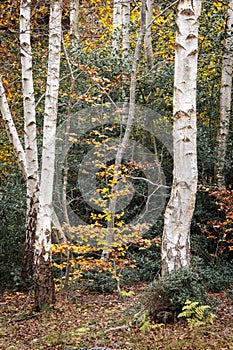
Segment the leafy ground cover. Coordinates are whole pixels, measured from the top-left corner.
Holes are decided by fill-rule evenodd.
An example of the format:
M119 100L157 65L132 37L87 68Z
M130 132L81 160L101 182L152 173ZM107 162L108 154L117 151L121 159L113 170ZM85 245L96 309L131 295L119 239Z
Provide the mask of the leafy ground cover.
M138 284L130 288L131 293L119 300L118 293L107 294L85 293L79 290L74 291L63 294L58 294L56 306L52 309L47 309L40 313L35 313L32 308L33 294L15 293L5 293L0 296L0 311L1 315L0 322L0 349L7 350L24 350L28 349L35 350L59 349L70 350L78 349L87 350L91 349L152 350L158 349L173 350L179 349L190 350L218 350L233 349L233 301L223 292L214 295L218 302L215 312L216 317L213 325L207 325L195 328L191 332L184 322L179 322L175 324L150 324L145 327L140 327L140 321L133 316L140 311L140 296L146 288L146 284ZM134 323L134 319L139 321Z

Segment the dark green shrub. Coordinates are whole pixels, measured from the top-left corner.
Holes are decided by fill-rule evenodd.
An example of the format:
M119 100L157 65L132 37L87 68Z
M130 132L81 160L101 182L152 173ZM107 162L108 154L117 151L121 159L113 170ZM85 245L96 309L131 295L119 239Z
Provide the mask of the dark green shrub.
M199 275L203 284L208 292L219 292L230 287L233 282L232 264L228 263L222 259L217 259L212 258L212 260L207 264L204 260L196 258L197 259L193 259L193 268Z
M183 268L175 272L173 272L164 277L157 280L151 284L143 298L143 302L148 310L151 319L156 322L170 322L175 321L177 314L181 312L183 306L186 300L196 301L203 305L207 297L204 286L202 285L200 276L191 269Z
M25 220L26 204L25 187L22 179L16 170L14 174L8 174L7 178L1 180L0 193L1 191L0 210L0 265L0 292L6 289L19 288L21 285L21 265L23 249L25 237Z
M226 294L227 297L232 300L233 303L233 289L229 289Z
M127 253L127 257L132 261L136 268L132 269L127 269L122 272L124 284L125 283L127 284L139 281L144 282L148 282L153 281L156 276L160 270L160 245L157 245L153 242L148 248L142 249L136 244L131 244L129 248ZM152 238L151 236L148 236L148 240Z
M106 271L99 272L99 270L98 269L94 269L84 273L82 278L78 281L78 285L81 289L93 292L107 293L112 292L117 289L117 285L116 281L112 276L110 272Z

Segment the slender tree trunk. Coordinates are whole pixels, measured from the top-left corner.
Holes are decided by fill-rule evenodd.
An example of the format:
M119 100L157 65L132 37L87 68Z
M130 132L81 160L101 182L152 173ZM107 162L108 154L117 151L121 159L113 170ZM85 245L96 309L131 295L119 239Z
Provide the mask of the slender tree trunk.
M62 0L51 0L50 5L49 40L48 74L47 79L47 87L45 97L45 108L44 125L43 140L42 161L40 189L38 219L35 243L35 269L34 273L35 295L35 309L40 310L45 305L53 304L55 300L53 270L51 248L51 230L52 208L54 172L55 152L56 122L57 122L57 106L59 87L60 55L61 47L61 34Z
M0 76L0 109L8 137L13 146L13 150L19 164L19 167L26 182L27 179L26 166L26 161L25 152L23 148L16 129L11 113L6 97L2 81ZM55 226L57 230L55 236L55 240L60 243L62 242L66 242L67 240L65 235L61 228L61 225L54 210L52 212L52 222L54 226Z
M127 59L129 55L130 43L129 31L130 23L130 1L128 0L122 0L122 58L123 60Z
M121 0L114 0L113 9L113 36L112 45L113 51L115 55L118 55L120 46L121 27L122 25L122 7Z
M20 41L21 55L22 77L23 104L24 108L24 121L25 149L26 165L27 197L26 229L26 235L22 266L22 279L24 281L33 276L34 249L35 239L35 234L37 223L38 199L39 188L38 165L37 143L36 126L36 115L34 93L32 70L32 58L30 36L30 26L31 16L30 12L31 0L21 0L20 7Z
M116 156L115 161L115 169L117 174L117 170L118 171L122 161L123 153L126 148L129 141L131 131L134 120L135 112L136 85L137 83L137 71L140 54L145 34L146 28L146 22L145 11L146 7L145 4L145 0L142 0L141 15L141 29L138 38L135 50L134 56L131 73L130 96L128 117L127 118L126 129L122 141L118 147ZM111 220L108 225L109 231L109 235L107 238L107 242L110 247L113 239L111 232L115 225L114 219L116 210L117 199L116 194L113 199L109 203L109 212L111 215ZM109 255L109 250L104 250L102 256L103 259L108 259ZM117 192L117 185L112 189L112 193ZM117 181L118 181L117 175L114 175Z
M231 0L229 3L228 16L226 26L226 34L224 52L222 62L222 75L221 79L220 102L220 113L219 124L217 134L217 155L218 159L216 169L216 177L217 183L220 188L226 188L226 183L224 171L224 168L226 160L227 138L229 130L229 125L231 113L231 101L232 79L233 53L233 1Z
M152 22L152 5L153 1L151 0L147 0L146 3L146 32L144 40L144 44L146 59L149 70L150 69L153 67L154 63L154 55L152 46L151 27L150 23Z
M117 56L122 48L122 58L125 59L127 58L129 54L130 42L129 34L130 20L130 0L114 0L113 11L113 36L112 45L113 51Z
M4 88L1 77L0 75L0 109L1 113L8 137L13 146L14 153L17 159L24 178L25 179L27 178L26 169L26 162L25 153L20 140L16 129L6 97Z
M70 0L70 28L71 42L73 49L77 45L79 38L79 27L78 22L79 16L78 18L79 12L79 0Z
M174 158L173 181L170 199L165 211L163 236L162 245L162 276L180 268L190 266L190 227L195 205L197 182L196 127L196 88L197 66L198 44L198 19L200 15L201 7L201 0L180 0L178 4L178 9L176 23L175 65L174 88L173 111L173 136Z

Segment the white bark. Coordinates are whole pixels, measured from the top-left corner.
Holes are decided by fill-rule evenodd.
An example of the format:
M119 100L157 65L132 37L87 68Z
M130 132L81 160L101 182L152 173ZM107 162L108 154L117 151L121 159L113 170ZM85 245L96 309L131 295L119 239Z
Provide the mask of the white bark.
M32 57L30 37L30 27L31 13L30 8L31 4L31 0L21 0L20 7L20 43L21 55L22 77L23 104L24 110L24 132L25 146L26 168L27 196L26 232L25 246L22 267L22 277L24 281L32 275L35 237L35 233L37 222L38 201L39 187L38 162L37 142L36 119L36 115L33 80L32 69Z
M113 35L112 46L114 54L118 54L120 45L120 39L122 20L122 7L121 0L114 0L113 9Z
M26 179L27 175L26 174L26 162L25 153L17 132L11 113L7 100L2 82L1 75L0 77L0 109L4 123L7 133L8 137L10 141L13 145L13 149L16 156L18 160L19 166L25 179Z
M45 103L45 110L42 159L41 182L39 197L39 213L37 205L39 186L37 147L36 138L36 118L32 71L32 60L30 38L30 8L31 0L21 0L20 5L20 37L21 53L23 98L25 125L25 151L23 148L13 121L5 94L4 88L0 77L0 108L4 123L10 140L13 144L14 151L18 159L20 167L27 182L27 234L31 230L30 237L26 235L26 242L28 237L31 238L28 252L33 257L34 252L34 276L35 298L35 309L40 310L43 304L49 304L54 302L54 284L52 271L51 246L51 225L52 219L56 226L60 226L53 209L52 204L55 149L55 140L57 113L57 106L59 83L60 53L61 49L61 32L62 0L51 0L50 9L49 38L49 47L48 70L47 85ZM64 234L59 230L58 235L60 239L65 240ZM33 258L31 264L28 268L32 270Z
M79 12L79 0L70 0L70 29L71 41L72 47L75 47L77 45L79 38L79 27L78 22L79 16L78 18Z
M200 15L201 7L201 0L183 0L178 3L176 26L175 63L174 89L173 110L174 123L173 129L174 164L173 175L173 181L170 199L165 211L162 247L162 275L166 274L183 267L189 267L190 263L190 229L191 221L195 205L197 182L196 130L196 88L197 66L198 44L198 19Z
M14 153L17 159L24 178L26 181L27 177L26 162L25 152L21 142L11 114L11 112L7 100L1 77L0 78L0 109L1 113L7 133L9 140L12 144ZM54 225L58 231L58 242L65 242L67 241L66 237L61 229L61 225L53 209L52 216L52 221Z
M129 54L130 44L129 30L130 24L130 0L122 0L122 56L123 60L127 58Z
M22 84L23 96L24 112L25 128L24 126L25 140L25 151L27 167L27 173L29 189L34 192L35 187L38 187L38 162L36 134L36 115L34 93L32 70L32 58L30 38L30 8L31 0L22 0L20 7L20 40L21 54L22 76Z
M152 17L152 7L153 1L151 0L147 0L146 5L146 32L144 40L144 45L146 58L147 64L149 69L153 67L154 61L154 55L152 45L151 29Z
M124 149L126 148L129 141L131 131L133 123L135 112L136 85L137 83L137 71L140 55L141 49L143 42L146 30L146 8L145 1L147 0L143 0L142 2L141 13L141 27L136 46L133 60L131 73L130 94L129 109L125 132L123 138L122 142L119 146L116 157L115 165L118 166L121 164Z
M45 108L44 117L43 136L42 159L39 204L35 244L35 269L34 273L35 295L35 309L40 310L42 306L54 303L55 299L54 292L54 287L51 245L51 228L53 209L52 203L53 199L53 189L55 157L55 146L56 130L59 84L60 60L62 29L61 25L62 11L62 0L51 0L50 5L49 38L49 48L48 65L47 86L45 96Z
M224 52L222 60L222 74L221 78L220 101L220 116L218 129L217 136L217 155L218 159L216 169L216 176L218 187L225 188L226 184L224 172L224 168L226 159L227 139L228 134L229 130L230 117L231 113L231 100L232 78L233 54L233 0L230 0L229 5L227 21L226 28L226 34Z
M59 86L60 57L61 45L61 26L62 4L62 0L52 0L51 4L49 30L49 47L48 68L47 85L45 97L45 110L44 115L43 138L42 163L41 174L38 220L38 225L36 235L37 240L36 249L36 257L42 253L43 247L45 261L50 258L51 238L50 234L51 230L52 207L53 187L54 172L55 152L56 123L57 121L57 106Z

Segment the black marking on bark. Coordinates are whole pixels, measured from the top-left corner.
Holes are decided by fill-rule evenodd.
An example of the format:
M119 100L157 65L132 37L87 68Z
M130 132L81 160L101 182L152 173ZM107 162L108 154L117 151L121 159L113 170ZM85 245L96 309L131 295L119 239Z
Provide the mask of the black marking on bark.
M192 39L196 38L196 35L192 34L189 34L186 38L186 40Z
M188 113L187 113L183 111L177 111L174 115L174 121L176 118L176 120L181 118L186 117L190 118Z
M181 49L186 50L185 47L178 43L175 44L175 49L177 50Z
M188 54L188 57L195 56L197 54L198 50L194 49L196 50L194 50Z
M181 11L181 15L188 16L193 16L194 15L194 11L191 9L185 9Z

